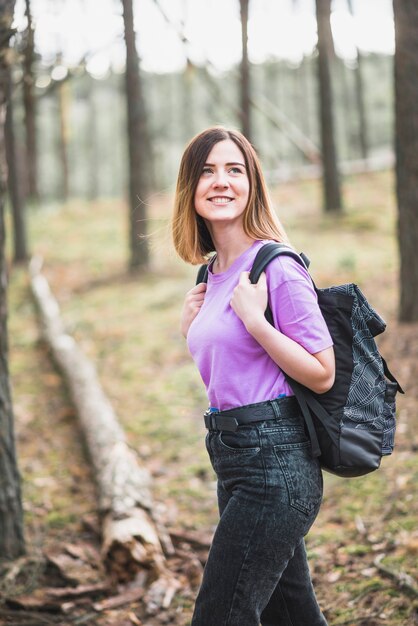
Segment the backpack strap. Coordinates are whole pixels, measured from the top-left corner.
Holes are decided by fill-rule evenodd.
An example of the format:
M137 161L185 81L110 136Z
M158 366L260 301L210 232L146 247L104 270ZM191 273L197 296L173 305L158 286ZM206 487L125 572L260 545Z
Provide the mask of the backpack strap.
M256 256L249 276L250 282L254 284L258 282L261 274L272 260L278 256L283 255L291 256L293 258L306 269L309 267L310 262L304 253L298 254L289 246L285 244L272 242L264 245L261 247ZM199 267L196 279L196 284L203 282L207 282L208 274L208 264L204 264Z
M258 282L261 274L273 259L281 255L291 256L293 258L303 267L307 269L309 265L309 261L303 253L300 255L295 252L290 246L280 243L268 243L261 247L256 256L249 276L250 282L254 284Z
M397 391L402 394L406 393L404 391L397 380L394 376L389 369L386 360L382 357L381 356L385 376L392 382L397 384Z
M198 271L196 279L196 285L200 283L205 282L206 284L208 277L208 264L205 264L201 265Z
M309 389L291 378L284 373L285 377L291 388L296 398L301 410L307 429L312 448L312 457L321 457L321 451L312 416L314 414L328 434L328 437L333 441L334 446L338 447L338 442L339 438L338 433L334 433L331 427L332 421L329 414L315 397Z
M309 260L303 253L300 255L295 252L290 246L280 243L269 243L262 246L256 255L249 277L251 283L256 284L260 278L261 274L272 260L277 257L283 255L289 256L293 258L303 267L307 269L309 265ZM265 317L270 324L274 326L273 316L270 308L268 305L265 313Z

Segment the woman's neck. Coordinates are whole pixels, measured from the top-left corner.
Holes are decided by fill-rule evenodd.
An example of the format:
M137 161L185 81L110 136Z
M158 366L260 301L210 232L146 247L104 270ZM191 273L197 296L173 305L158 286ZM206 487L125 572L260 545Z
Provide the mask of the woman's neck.
M213 268L214 273L221 273L226 271L238 257L250 247L254 242L254 240L243 233L239 236L235 233L232 237L225 233L220 236L212 235L216 251L216 259Z

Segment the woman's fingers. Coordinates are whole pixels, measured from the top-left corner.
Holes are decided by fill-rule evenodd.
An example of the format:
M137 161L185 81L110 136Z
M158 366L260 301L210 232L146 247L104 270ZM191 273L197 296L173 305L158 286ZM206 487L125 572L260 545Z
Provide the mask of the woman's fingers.
M249 274L251 274L247 271L243 271L245 272L241 272L239 279L239 284L244 285L251 284L249 280Z
M181 332L186 337L190 325L200 310L203 304L207 285L204 283L200 283L187 292L181 316Z
M207 287L206 283L200 283L197 285L189 291L186 297L187 300L191 303L203 303L206 290Z

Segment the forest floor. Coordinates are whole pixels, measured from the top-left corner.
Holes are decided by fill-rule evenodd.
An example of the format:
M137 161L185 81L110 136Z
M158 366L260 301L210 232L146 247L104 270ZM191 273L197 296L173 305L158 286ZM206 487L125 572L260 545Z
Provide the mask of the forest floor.
M113 405L129 441L153 476L153 494L168 528L210 536L217 522L214 476L206 455L201 415L206 403L203 387L178 330L180 310L185 292L193 285L196 268L186 267L177 260L171 246L168 224L172 198L160 194L151 199L149 226L152 262L150 273L134 277L127 274L125 205L118 201L75 202L31 212L30 233L32 251L44 257L44 271L60 304L65 325L97 367L102 384ZM319 182L281 185L274 193L275 204L296 249L302 250L312 259L311 272L319 286L348 281L356 281L388 323L388 330L378 339L383 353L408 394L398 400L398 423L395 454L383 460L380 470L363 478L345 480L326 474L324 501L318 518L306 541L317 595L330 626L416 626L418 622L418 495L418 325L401 325L395 320L398 301L396 227L392 173L385 172L347 178L344 182L346 210L340 218L321 215ZM81 603L67 603L67 614L56 614L50 609L15 603L23 596L31 596L43 587L60 584L51 554L93 554L99 545L96 493L77 418L60 375L56 371L40 335L26 268L11 268L9 304L10 363L13 389L18 457L23 484L27 553L12 569L2 568L0 623L39 626L46 624L94 624L98 626L161 625L186 626L190 621L196 586L180 590L167 610L147 616L140 600L120 608L95 611L89 596ZM98 568L83 582L96 584L105 578Z

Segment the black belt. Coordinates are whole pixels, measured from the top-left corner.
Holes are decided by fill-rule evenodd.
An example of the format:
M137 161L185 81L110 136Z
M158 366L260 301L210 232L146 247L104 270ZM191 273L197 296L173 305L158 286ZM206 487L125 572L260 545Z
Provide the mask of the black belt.
M210 410L206 411L204 415L205 425L208 430L215 430L236 431L240 425L256 422L289 417L294 417L300 415L300 411L297 399L293 396L243 406L227 410L211 412Z

